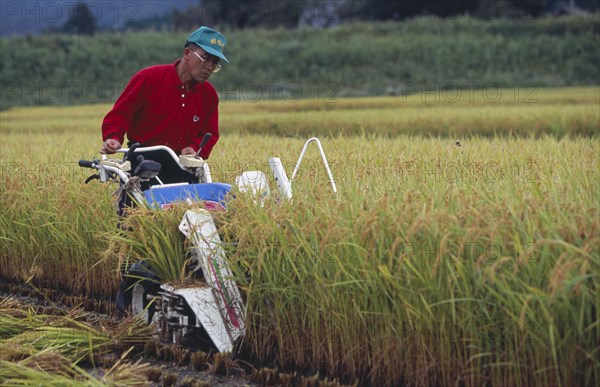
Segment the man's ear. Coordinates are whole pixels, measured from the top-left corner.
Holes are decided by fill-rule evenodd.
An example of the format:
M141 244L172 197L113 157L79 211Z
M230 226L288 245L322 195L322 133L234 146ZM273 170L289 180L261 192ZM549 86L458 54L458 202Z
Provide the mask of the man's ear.
M186 57L186 60L189 56L193 55L193 50L189 47L185 47L183 53L184 57Z

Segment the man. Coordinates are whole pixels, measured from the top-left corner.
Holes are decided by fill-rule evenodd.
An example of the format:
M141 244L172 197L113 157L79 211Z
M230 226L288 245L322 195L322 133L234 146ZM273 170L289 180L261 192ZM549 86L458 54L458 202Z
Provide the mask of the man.
M169 147L179 154L196 154L206 132L213 134L199 154L201 158L207 159L219 138L218 123L218 108L219 98L214 88L208 81L210 75L219 71L221 67L220 60L229 62L222 52L227 40L221 33L206 27L201 27L189 35L184 48L182 58L169 65L157 65L143 69L133 76L111 110L105 117L102 126L103 145L100 153L108 154L115 153L122 145L126 133L130 144L139 143L143 146L164 145Z
M210 75L219 71L221 67L220 60L228 61L222 52L227 40L221 33L206 27L201 27L189 35L183 51L183 57L170 65L157 65L143 69L133 76L113 107L104 118L102 126L103 145L100 152L104 154L112 154L122 147L126 133L130 144L139 143L143 146L166 145L179 154L197 154L202 140L206 133L213 134L200 151L200 157L207 159L219 138L218 123L218 107L219 99L215 89L208 81ZM140 278L151 278L140 282L146 291L153 283L151 269L142 262L134 264L122 278L117 297L117 310L122 314L131 302L131 285ZM161 163L161 182L169 183L186 181L190 183L198 182L196 176L181 170L178 166L170 167L173 161L160 152L145 153L144 157ZM123 216L125 208L131 206L131 200L124 189L120 195L118 214ZM147 182L142 184L142 189L149 186ZM133 160L132 170L138 162Z

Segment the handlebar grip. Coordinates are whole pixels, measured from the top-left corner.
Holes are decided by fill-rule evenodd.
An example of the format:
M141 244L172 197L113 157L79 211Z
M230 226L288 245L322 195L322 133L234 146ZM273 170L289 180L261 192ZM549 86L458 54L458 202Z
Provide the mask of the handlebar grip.
M83 160L79 160L79 166L81 167L90 168L94 168L94 163L93 161Z

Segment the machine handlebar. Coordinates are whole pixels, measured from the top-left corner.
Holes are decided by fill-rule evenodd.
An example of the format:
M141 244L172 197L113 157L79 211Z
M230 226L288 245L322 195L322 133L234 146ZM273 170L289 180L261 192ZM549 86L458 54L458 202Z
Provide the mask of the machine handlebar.
M92 161L84 160L79 160L79 165L80 167L91 168L95 168L94 164L96 164Z

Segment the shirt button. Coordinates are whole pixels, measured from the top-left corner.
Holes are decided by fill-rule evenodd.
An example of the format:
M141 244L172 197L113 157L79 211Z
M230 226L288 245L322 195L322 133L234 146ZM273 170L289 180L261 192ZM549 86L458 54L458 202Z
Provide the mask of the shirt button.
M185 103L182 103L182 107L185 107Z
M185 96L185 94L182 94L181 97L184 98Z

